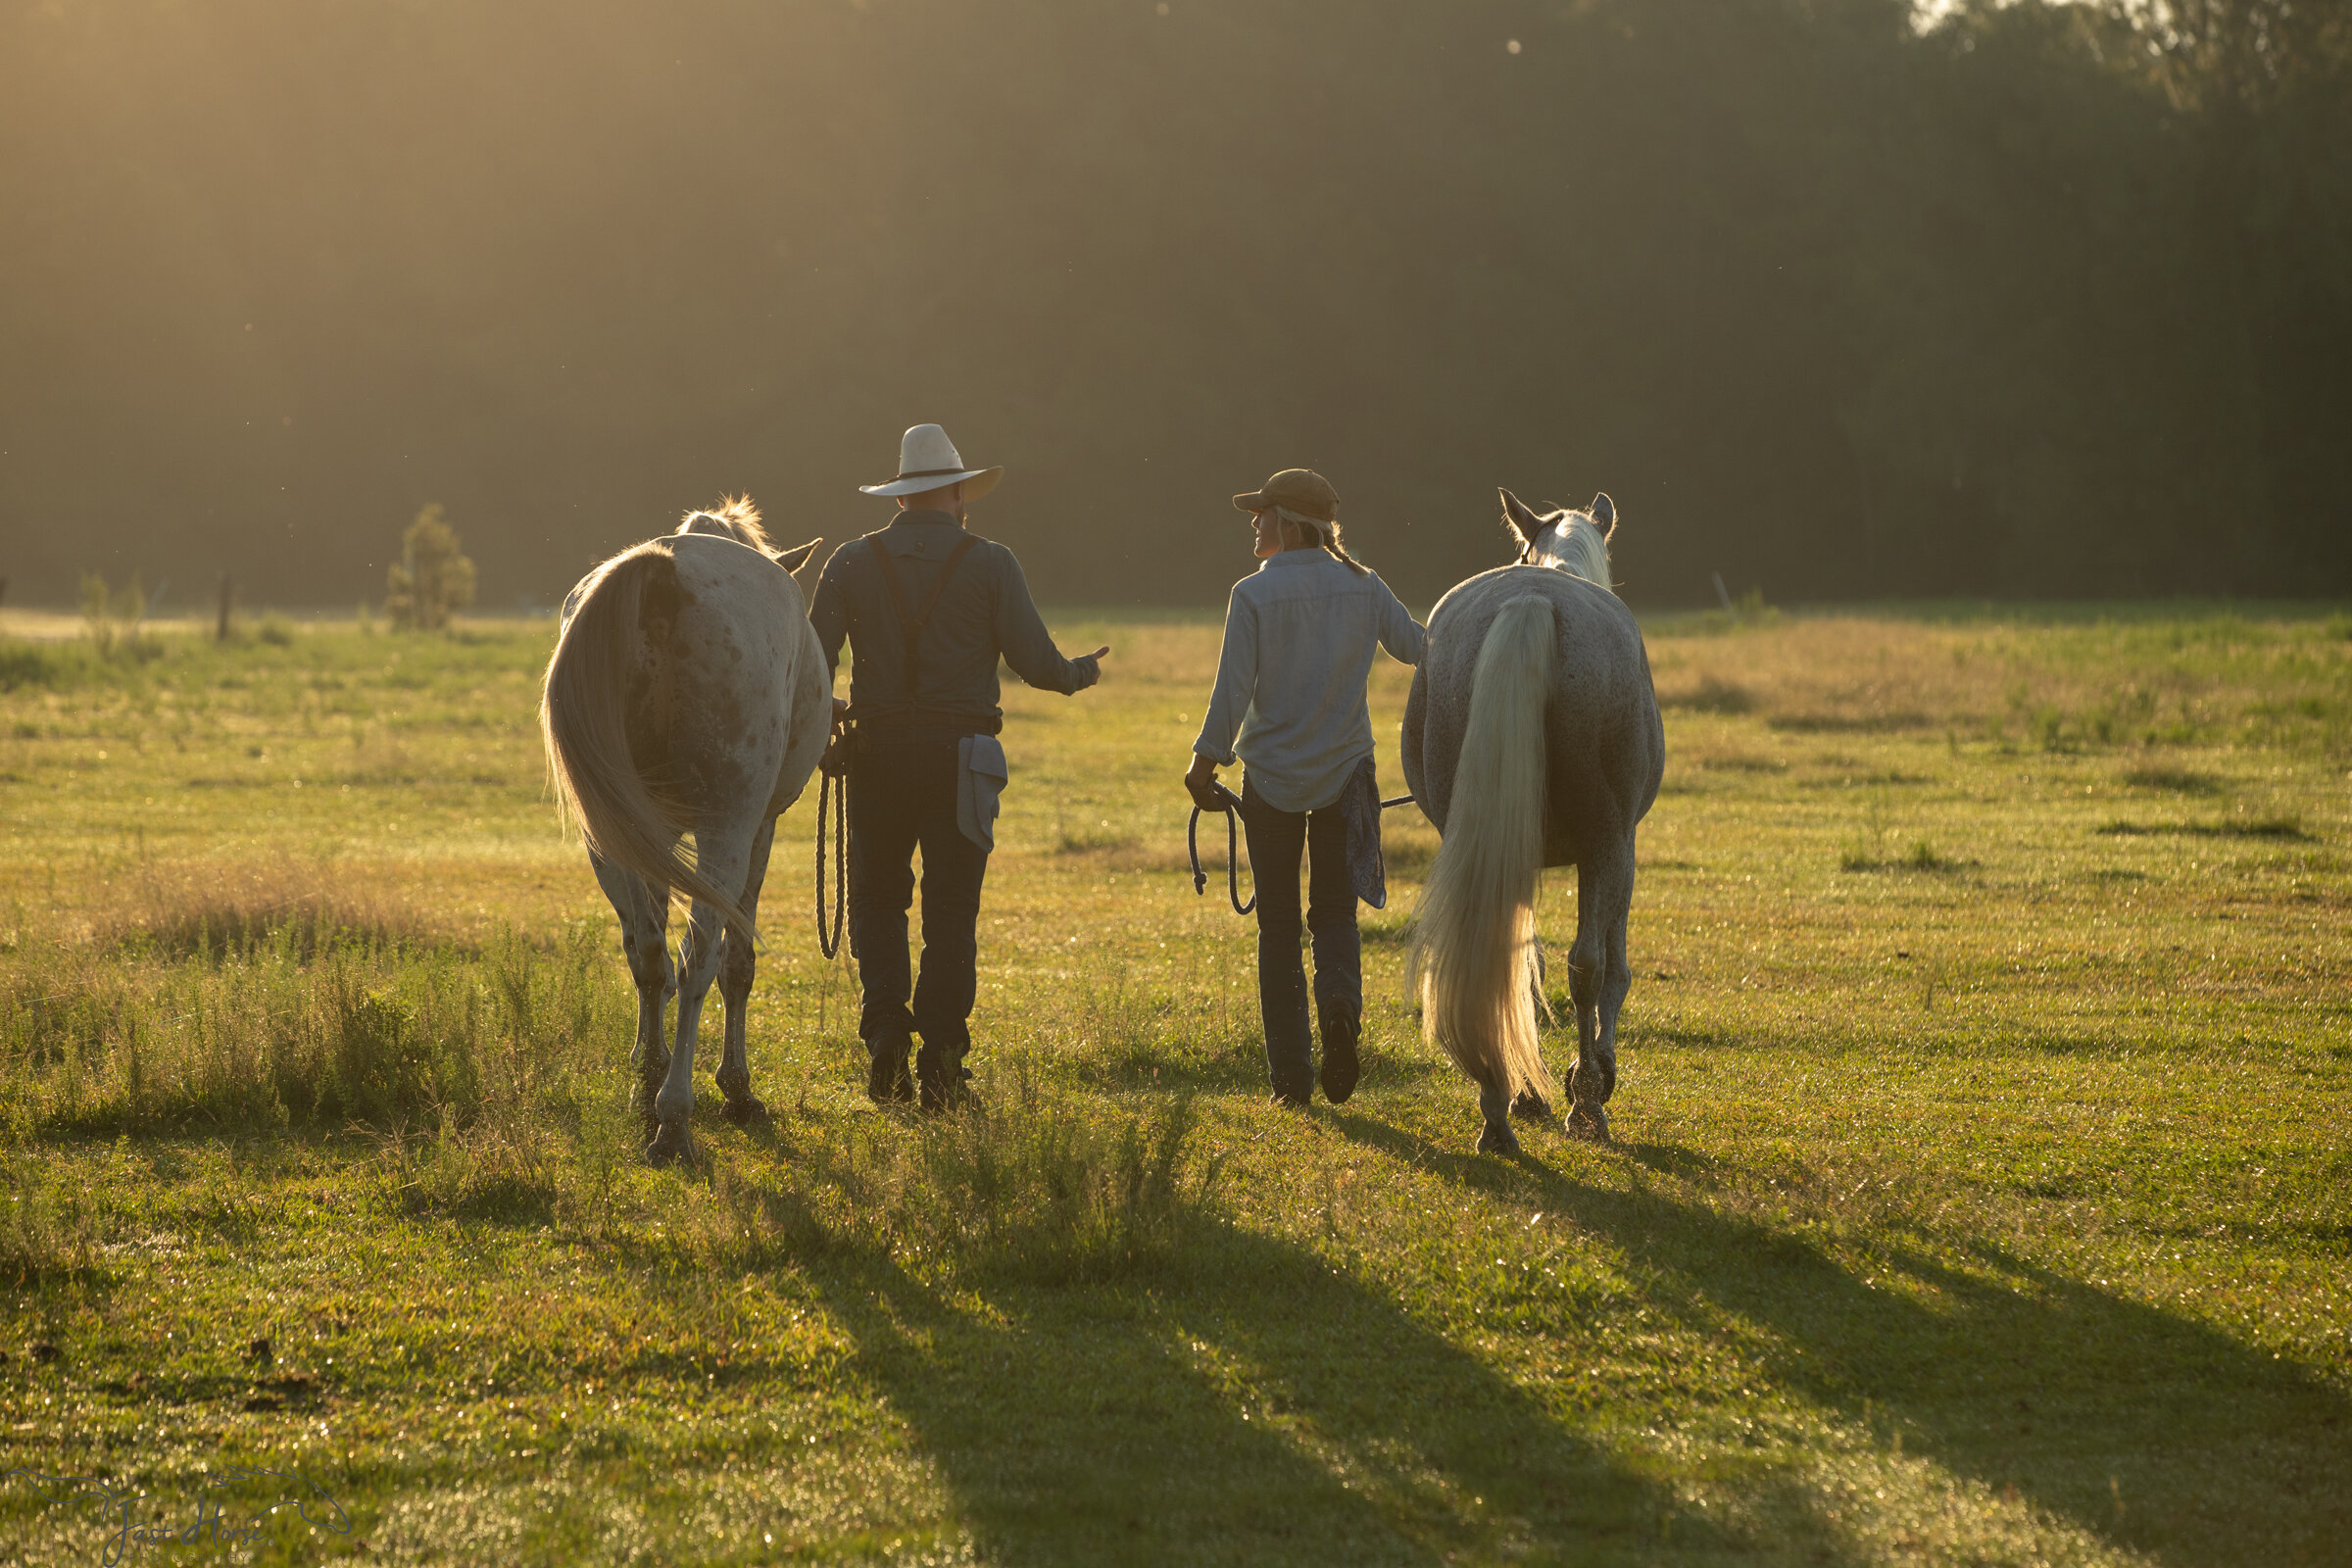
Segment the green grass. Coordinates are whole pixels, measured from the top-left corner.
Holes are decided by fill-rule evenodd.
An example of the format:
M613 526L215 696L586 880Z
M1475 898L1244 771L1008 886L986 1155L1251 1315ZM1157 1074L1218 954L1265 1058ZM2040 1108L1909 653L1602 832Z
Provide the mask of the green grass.
M981 1116L924 1124L864 1103L854 980L808 936L811 801L786 815L768 886L751 1064L770 1124L726 1126L704 1067L692 1170L642 1167L625 1065L632 1008L610 913L543 796L532 705L550 627L483 622L446 640L295 624L223 648L168 634L114 649L0 642L0 1429L8 1463L129 1488L137 1523L184 1527L228 1466L294 1468L348 1510L349 1538L270 1515L256 1548L148 1545L146 1555L305 1562L352 1550L402 1562L1188 1562L2331 1563L2352 1528L2352 647L2340 612L2174 607L1677 619L1650 628L1671 751L1666 789L1643 830L1612 1149L1533 1130L1524 1159L1477 1158L1472 1093L1423 1046L1399 989L1400 938L1436 842L1413 811L1391 813L1392 907L1367 914L1367 1072L1349 1105L1292 1114L1263 1103L1248 929L1184 875L1181 772L1215 659L1205 618L1059 616L1064 646L1115 645L1104 685L1074 700L1008 693L1012 785L982 916ZM15 1479L0 1487L0 1558L94 1562L115 1523ZM1373 692L1389 790L1405 672L1384 663ZM1552 878L1544 922L1557 944L1573 924L1572 877ZM209 1494L247 1515L276 1497L237 1481Z

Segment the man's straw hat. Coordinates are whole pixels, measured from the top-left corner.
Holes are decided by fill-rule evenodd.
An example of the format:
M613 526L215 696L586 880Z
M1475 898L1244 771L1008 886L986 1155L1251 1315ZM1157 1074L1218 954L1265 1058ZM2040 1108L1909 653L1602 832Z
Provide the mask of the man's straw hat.
M1001 466L977 469L967 467L941 425L928 422L908 428L903 436L898 474L888 482L858 487L863 494L882 497L908 496L963 482L965 501L976 500L995 487L1004 471Z

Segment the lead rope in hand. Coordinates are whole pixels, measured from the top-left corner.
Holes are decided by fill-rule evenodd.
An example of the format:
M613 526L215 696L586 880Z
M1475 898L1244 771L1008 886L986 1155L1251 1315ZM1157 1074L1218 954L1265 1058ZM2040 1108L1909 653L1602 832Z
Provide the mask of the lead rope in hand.
M815 924L821 955L828 959L834 958L841 949L848 897L847 769L837 774L830 766L820 769L820 794L815 834ZM832 804L835 833L835 894L830 932L828 937L825 877L827 802Z
M1254 890L1248 904L1242 903L1238 886L1238 810L1240 802L1228 789L1217 786L1222 802L1220 808L1226 817L1228 829L1228 871L1229 899L1237 914L1247 915L1253 912L1257 900ZM1197 894L1204 896L1208 875L1202 866L1198 844L1198 825L1203 809L1195 805L1188 822L1187 839L1191 869ZM1410 794L1379 802L1380 808L1384 810L1415 803Z
M1254 889L1248 903L1242 903L1238 882L1239 860L1238 799L1220 785L1217 790L1222 799L1221 809L1226 818L1228 830L1228 876L1229 898L1236 914L1247 915L1252 912L1258 901ZM1208 877L1201 864L1198 844L1198 825L1203 809L1195 805L1188 823L1188 850L1197 895L1204 895Z

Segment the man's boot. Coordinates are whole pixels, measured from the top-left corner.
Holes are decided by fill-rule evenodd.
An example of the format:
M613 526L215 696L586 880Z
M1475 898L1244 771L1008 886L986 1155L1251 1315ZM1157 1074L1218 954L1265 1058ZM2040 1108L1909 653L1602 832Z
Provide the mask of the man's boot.
M911 1037L902 1031L893 1031L879 1036L868 1043L870 1058L867 1094L878 1104L906 1103L916 1100L915 1087L909 1075L908 1059L912 1045Z
M968 1086L972 1075L962 1064L962 1051L932 1046L927 1040L915 1058L920 1107L925 1113L935 1114L974 1105L978 1102Z

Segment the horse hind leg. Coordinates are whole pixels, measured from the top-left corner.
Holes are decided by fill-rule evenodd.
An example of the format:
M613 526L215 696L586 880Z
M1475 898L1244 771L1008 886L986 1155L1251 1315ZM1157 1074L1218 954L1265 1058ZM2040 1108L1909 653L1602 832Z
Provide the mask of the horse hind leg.
M1570 1112L1566 1124L1571 1135L1597 1143L1609 1141L1609 1121L1604 1105L1613 1094L1616 1075L1612 996L1621 1002L1625 989L1615 981L1623 966L1623 929L1631 900L1633 871L1630 852L1614 850L1587 857L1579 865L1578 933L1571 955L1571 990L1577 1017L1579 1045L1577 1061L1569 1076Z
M670 1054L663 1042L665 1003L675 990L674 970L666 945L667 890L648 883L643 877L592 854L592 867L620 923L622 946L638 995L638 1021L629 1060L637 1073L631 1096L652 1129L656 1094L669 1065Z
M723 1117L738 1125L766 1119L767 1108L751 1091L746 1041L748 1006L756 969L756 949L738 933L729 929L723 937L718 983L725 1011L725 1035L721 1062L713 1076L724 1098ZM752 844L747 877L739 901L747 915L757 919L759 900L772 847L776 819L764 819Z
M1521 1146L1509 1118L1519 1108L1506 1090L1482 1082L1479 1086L1483 1127L1477 1146L1477 1152L1509 1155L1521 1152Z
M667 1069L655 1100L656 1128L646 1152L648 1160L656 1164L693 1157L694 1152L688 1121L693 1100L692 1071L701 1012L718 969L725 918L716 906L696 901L684 945L679 984L675 1039ZM718 888L743 885L752 832L747 828L733 832L698 832L698 869Z
M1607 1090L1613 1092L1615 1077L1617 1025L1620 1009L1630 990L1631 976L1627 946L1627 932L1633 884L1633 862L1629 852L1621 898L1604 915L1607 944L1606 968L1602 986L1598 1024L1600 1060L1605 1064Z

